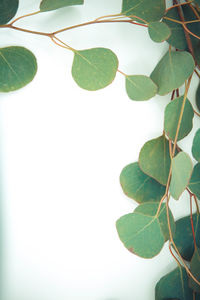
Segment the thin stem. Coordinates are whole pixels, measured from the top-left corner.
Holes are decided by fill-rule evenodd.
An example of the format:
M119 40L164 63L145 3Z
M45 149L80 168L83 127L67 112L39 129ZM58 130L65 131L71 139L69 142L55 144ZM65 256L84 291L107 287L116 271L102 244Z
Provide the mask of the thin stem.
M176 7L187 5L190 3L194 2L192 1L188 1L190 2L179 3L172 6L165 10L167 11L164 12L168 13L167 12Z
M30 13L19 17L15 19L11 22L10 21L9 25L12 25L16 22L24 18L35 15L40 13L42 11L35 11L37 12Z
M50 37L54 36L53 35L53 33L48 33L35 31L22 28L14 26L11 24L8 24L4 25L0 25L0 28L6 28L13 29L15 30L24 32L33 34L40 35Z
M117 71L123 75L123 76L127 77L127 74L126 74L118 69Z
M179 261L173 253L171 247L171 242L169 242L169 249L171 254L176 261L179 266L181 267L181 265Z
M53 39L56 39L58 41L62 44L64 45L61 45L55 41L54 42L58 45L69 50L74 51L72 52L77 52L77 50L68 45L57 37L54 36Z
M200 75L196 69L194 71L199 78L200 78Z

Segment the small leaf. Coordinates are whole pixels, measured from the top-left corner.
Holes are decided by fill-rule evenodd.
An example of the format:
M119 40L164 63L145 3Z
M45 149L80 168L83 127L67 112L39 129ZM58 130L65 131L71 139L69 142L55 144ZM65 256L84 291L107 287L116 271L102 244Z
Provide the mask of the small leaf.
M179 121L181 110L183 105L183 101L184 97L182 96L180 97L175 99L167 105L165 109L164 128L166 133L170 139L174 141L175 139L177 129ZM178 135L178 140L180 140L186 136L188 135L188 134L192 129L193 125L192 121L193 121L194 114L192 106L189 101L190 100L186 99L182 118Z
M192 150L192 154L195 159L199 162L200 162L200 129L198 129L194 137L193 141Z
M121 240L124 244L127 249L133 253L141 257L146 258L151 258L158 254L161 250L168 235L168 229L166 213L166 207L163 203L160 212L158 216L156 216L157 208L158 210L159 203L146 203L138 206L133 213L128 214L123 216L118 220L116 224L118 233Z
M197 163L194 167L192 175L190 181L189 186L188 186L191 191L200 199L200 163Z
M172 176L170 186L170 191L171 195L174 199L178 200L180 196L188 185L192 172L193 168L193 165L191 160L188 154L184 152L181 152L175 156L172 160Z
M191 224L191 220L189 215L180 219L175 222L176 225L176 229L175 234L173 239L174 239L175 244L184 260L190 261L194 252L194 242ZM199 214L195 213L194 215L193 213L193 223L195 235L196 242L198 247L200 247L200 218Z
M142 75L133 75L131 76L126 76L126 90L128 95L130 99L138 101L143 101L148 100L157 94L157 87L153 81L149 77Z
M176 298L180 300L193 300L193 293L191 289L189 288L188 283L188 277L186 272L184 268L179 266L177 268L160 279L160 281L156 284L155 295L155 300L173 299Z
M190 266L190 270L193 276L199 281L200 281L200 248L196 248L193 255ZM195 282L190 276L189 278L189 285L192 290L198 293L200 293L200 285Z
M120 177L120 182L123 190L126 195L139 203L150 202L155 202L160 201L162 197L165 193L165 186L162 185L156 181L152 178L142 172L137 162L136 162L126 166L122 171Z
M159 21L163 16L166 8L164 0L123 0L122 7L122 14L127 15L127 16L134 15L143 19L148 22L150 22Z
M139 164L142 171L151 177L152 177L160 183L164 185L166 185L168 179L171 161L169 151L169 142L163 135L159 137L149 141L145 143L140 152L139 159Z
M15 15L17 11L19 3L19 0L0 0L0 25L3 25L9 22Z
M82 5L84 2L84 0L42 0L40 4L40 11L43 12L54 10L68 6L78 5Z
M177 51L178 52L168 51L160 61L155 68L150 77L155 83L158 87L158 94L160 95L164 95L174 90L175 89L179 88L192 73L194 69L195 64L193 59L190 53Z
M16 90L21 88L30 82L34 77L36 73L37 69L37 64L35 56L27 49L22 47L14 46L12 47L0 48L0 92L8 92Z
M116 56L110 49L102 48L95 48L79 51L75 51L74 59L72 69L72 75L74 79L79 86L84 89L93 91L96 90L101 89L105 87L111 83L114 79L118 68L118 60Z
M200 85L199 83L196 93L196 104L199 111L200 111Z
M162 22L152 22L154 23L150 23L148 27L148 30L150 38L155 42L160 43L166 40L170 37L171 33L171 31L168 25Z

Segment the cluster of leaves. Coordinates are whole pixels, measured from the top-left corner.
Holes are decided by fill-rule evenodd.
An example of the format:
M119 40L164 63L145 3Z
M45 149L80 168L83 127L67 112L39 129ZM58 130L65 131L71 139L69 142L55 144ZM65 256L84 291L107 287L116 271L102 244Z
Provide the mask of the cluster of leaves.
M94 23L123 21L128 23L146 27L150 37L153 41L158 43L166 41L169 43L169 49L155 67L150 76L133 74L128 75L118 70L118 57L108 48L96 48L81 50L76 50L57 38L57 34L70 29L70 27L62 29L52 33L43 33L29 30L14 26L14 23L26 15L11 21L18 9L19 0L0 0L0 28L14 29L47 36L55 43L73 52L72 76L77 84L84 89L94 91L105 87L112 83L118 71L124 75L126 92L129 98L136 101L147 101L157 94L162 96L172 93L171 100L164 110L164 126L162 135L146 142L140 152L138 162L131 163L122 170L120 177L121 186L125 194L139 203L134 211L121 217L116 224L119 237L129 251L143 258L151 258L159 253L167 241L177 256L178 267L159 281L156 286L156 300L171 299L187 300L200 298L200 226L198 200L200 196L200 128L195 134L192 147L192 154L197 163L193 166L190 156L178 146L177 142L187 136L193 128L194 111L198 115L187 96L192 76L196 73L200 77L198 70L200 63L200 17L199 0L181 3L177 0L167 10L165 0L122 0L122 11L117 15L101 17L93 21L77 25L72 28L83 26ZM16 90L28 84L35 76L37 69L37 62L35 56L28 49L17 46L12 46L0 49L0 92L7 92ZM190 204L194 198L197 209L195 214L185 217L175 222L173 215L169 208L170 196L177 200L186 189L190 196ZM49 11L72 5L82 5L84 0L42 0L40 4L40 10L34 14ZM197 106L200 110L200 84L197 89L196 98ZM179 97L179 90L185 83L185 93Z

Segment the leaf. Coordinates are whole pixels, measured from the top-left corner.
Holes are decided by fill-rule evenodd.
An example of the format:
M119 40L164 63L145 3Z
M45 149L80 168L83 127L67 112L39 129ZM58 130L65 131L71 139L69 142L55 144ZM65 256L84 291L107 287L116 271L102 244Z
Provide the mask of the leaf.
M199 162L200 162L200 129L198 129L194 137L193 141L192 150L192 154L195 159Z
M15 15L18 9L19 1L20 0L0 0L0 25L3 25L9 22Z
M151 39L155 42L160 43L166 40L170 37L171 33L171 31L169 27L166 23L162 22L152 22L154 23L150 23L148 27L148 32Z
M200 199L200 163L197 163L194 167L192 175L190 181L189 186L188 186L191 191Z
M40 4L40 11L43 12L54 10L68 6L79 5L80 5L84 4L84 0L42 0Z
M199 281L200 281L200 248L196 248L193 255L190 265L190 270L193 276ZM189 278L189 285L192 290L198 293L200 293L200 285L195 282L190 276Z
M194 243L192 230L191 225L191 221L190 216L187 216L182 218L175 222L176 226L176 232L175 230L174 240L175 244L179 251L184 260L190 261L193 255L194 251ZM193 223L195 235L196 242L198 247L200 247L200 216L196 213L194 214L193 215Z
M177 268L160 279L160 281L156 284L155 295L155 299L158 300L163 300L167 298L169 299L172 298L172 299L176 298L180 300L193 300L193 293L191 289L189 288L188 283L188 277L186 272L184 268L179 266Z
M158 87L158 94L160 95L164 95L180 87L185 81L193 72L195 66L194 61L190 53L186 52L182 52L178 51L179 52L168 51L160 61L155 68L150 77L155 83Z
M180 97L175 99L167 105L165 109L164 124L164 128L166 133L170 139L174 141L175 139L177 129L184 98L183 96ZM192 106L188 99L186 99L182 118L178 135L178 140L180 140L186 136L187 136L190 131L192 130L193 124L193 120L194 114Z
M199 111L200 111L200 85L199 83L196 93L196 104Z
M28 49L21 47L15 46L10 47L2 48L0 50L0 92L8 92L16 90L21 88L30 82L34 77L36 73L37 69L37 64L35 56Z
M145 143L140 152L139 159L139 163L140 167L143 172L151 177L152 177L160 183L164 185L166 185L168 179L171 161L169 151L169 142L163 135L159 137L151 140Z
M166 6L165 5L165 1L163 0L123 0L122 7L122 14L127 15L127 16L134 15L141 18L147 22L151 22L158 21L163 17L165 10Z
M162 185L156 181L154 179L143 173L139 167L139 164L136 162L126 166L122 171L120 175L120 182L123 190L126 195L139 203L150 202L155 202L160 201L162 197L165 193L165 186Z
M75 51L74 59L72 69L72 75L76 83L82 88L87 90L91 90L91 91L100 89L105 87L111 83L114 79L118 68L118 60L116 56L110 49L102 48L94 48L80 51Z
M126 79L126 90L128 95L130 99L138 101L143 101L148 100L157 94L157 87L153 81L149 77L142 75L136 75L128 76L127 74Z
M168 237L168 229L166 211L166 207L164 203L161 207L160 213L156 216L157 208L158 210L159 203L146 203L138 206L133 213L128 214L123 216L118 220L116 224L118 233L121 240L124 244L127 249L133 253L141 257L146 258L151 258L158 254L161 250L163 246L165 241Z
M181 152L175 156L172 160L172 174L170 186L170 191L171 195L174 199L178 200L180 196L188 185L192 173L193 167L193 165L191 160L188 154L184 152Z

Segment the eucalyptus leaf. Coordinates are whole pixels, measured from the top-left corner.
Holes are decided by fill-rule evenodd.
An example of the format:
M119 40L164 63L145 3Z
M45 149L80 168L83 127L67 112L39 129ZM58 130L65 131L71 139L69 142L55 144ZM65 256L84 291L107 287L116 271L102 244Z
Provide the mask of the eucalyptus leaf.
M178 200L180 196L186 188L189 183L193 168L193 165L191 160L188 154L184 152L181 152L175 156L172 160L172 175L170 185L170 191L171 195L174 199Z
M200 111L200 83L199 83L196 93L196 104L199 111Z
M195 159L199 162L200 162L200 130L199 128L195 134L193 141L192 150L192 154Z
M128 76L127 74L126 79L126 90L128 95L130 99L138 101L143 101L148 100L157 94L157 87L153 81L149 77L142 75L136 75Z
M19 4L19 0L0 0L0 25L3 25L9 22L15 15L18 9Z
M90 49L78 51L75 50L73 63L72 68L72 75L75 81L81 88L92 91L104 88L111 83L115 78L118 67L118 61L117 57L110 49L102 48L94 48Z
M0 48L0 92L8 92L16 90L21 88L29 83L34 77L36 73L37 69L37 64L36 59L32 52L25 48L16 46L11 46L13 47Z
M84 4L84 0L42 0L40 4L40 11L43 12L54 10L68 6L79 5L80 5Z
M190 270L193 276L199 281L200 281L200 248L196 248L193 255L190 265ZM192 290L198 293L200 293L200 285L195 282L190 276L189 278L189 285Z
M184 97L182 96L180 97L175 99L167 105L165 109L164 124L164 128L166 133L170 139L174 141L176 136L176 133L183 104ZM194 113L192 106L188 99L186 99L186 100L183 113L178 135L178 139L176 140L180 140L183 138L188 135L188 133L192 130Z
M178 51L176 52L172 51L168 51L160 61L155 68L150 77L155 83L158 87L158 93L159 95L163 95L167 94L175 89L176 89L183 85L183 84L189 77L193 72L195 66L193 58L191 54L187 52L182 51L182 52Z
M165 193L165 186L162 185L155 180L144 173L141 170L138 163L136 162L126 166L122 171L120 175L120 182L123 190L126 195L139 203L150 202L156 202L160 201L162 197Z
M189 186L188 186L191 191L200 199L200 163L197 163L194 167L193 171L189 184Z
M148 27L148 32L151 39L155 42L160 43L166 40L170 37L171 33L171 31L169 27L166 23L157 21L157 22L150 23Z
M139 159L139 163L140 167L143 172L151 177L152 177L160 183L164 185L166 185L168 179L171 161L170 157L169 148L169 142L165 137L164 135L149 141L145 143L140 152Z

